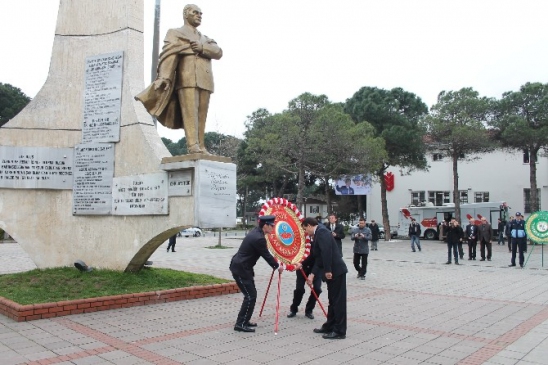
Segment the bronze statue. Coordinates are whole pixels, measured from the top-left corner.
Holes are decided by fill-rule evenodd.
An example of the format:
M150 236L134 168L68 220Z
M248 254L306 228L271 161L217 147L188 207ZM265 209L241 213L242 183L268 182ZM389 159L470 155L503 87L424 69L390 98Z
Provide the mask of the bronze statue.
M158 73L155 81L135 98L143 103L148 112L166 127L173 129L184 128L185 132L188 153L200 153L209 154L205 147L204 135L210 95L214 90L211 59L221 59L222 51L215 41L200 33L196 28L201 24L202 14L201 10L197 5L190 4L185 6L183 11L184 25L180 28L168 30L164 41L164 45L159 57Z

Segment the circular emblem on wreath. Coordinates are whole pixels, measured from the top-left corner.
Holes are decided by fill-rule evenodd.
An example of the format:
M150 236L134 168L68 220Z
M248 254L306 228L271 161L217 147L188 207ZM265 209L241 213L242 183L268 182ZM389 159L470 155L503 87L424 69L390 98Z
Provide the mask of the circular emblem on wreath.
M300 223L304 218L296 206L296 205L283 198L273 198L263 204L262 208L259 215L276 215L274 232L266 236L269 250L276 259L283 265L290 270L292 265L299 263L309 255L310 251L310 246L309 239L306 235Z
M542 244L548 243L548 211L540 211L534 213L530 215L526 221L525 226L528 238L532 241Z

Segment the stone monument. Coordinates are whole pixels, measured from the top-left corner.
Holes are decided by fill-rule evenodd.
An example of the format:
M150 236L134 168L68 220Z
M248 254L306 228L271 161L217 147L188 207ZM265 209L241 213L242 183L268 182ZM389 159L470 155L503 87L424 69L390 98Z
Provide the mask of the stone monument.
M172 157L162 142L148 113L133 97L143 89L143 0L61 0L48 78L40 91L25 109L0 129L0 227L11 235L29 255L39 268L71 266L79 259L92 267L131 271L139 271L154 251L171 236L180 230L193 225L205 228L233 226L235 221L236 191L236 169L229 159L203 153L192 155Z

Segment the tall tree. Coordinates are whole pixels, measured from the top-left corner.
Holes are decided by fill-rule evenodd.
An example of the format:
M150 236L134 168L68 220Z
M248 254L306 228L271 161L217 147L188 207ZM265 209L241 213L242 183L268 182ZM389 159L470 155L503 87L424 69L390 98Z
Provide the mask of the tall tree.
M531 213L540 210L537 183L536 168L537 159L539 151L547 152L548 148L548 84L536 83L527 83L520 87L519 91L510 91L503 94L502 99L497 102L497 113L491 124L498 129L500 139L504 146L513 149L526 151L529 155L530 185L530 191Z
M452 162L453 182L453 200L455 204L455 218L460 222L460 201L458 167L458 160L471 161L477 158L477 154L491 151L495 146L486 127L492 110L493 100L481 96L471 88L463 88L458 91L443 91L439 93L436 104L430 109L430 115L426 116L423 121L429 140L429 148L451 158Z
M385 157L384 150L384 141L380 138L374 136L374 128L368 123L355 124L348 114L344 113L343 106L339 103L324 106L318 113L316 122L310 127L309 134L312 140L311 151L306 163L307 171L319 177L324 188L327 206L331 209L331 188L328 182L333 179L343 174L355 174L377 170Z
M390 166L398 166L408 171L426 168L425 149L423 141L423 131L418 123L422 117L427 114L428 109L421 99L414 94L406 91L401 88L394 88L390 90L381 89L374 87L363 87L347 100L344 111L349 114L356 123L367 121L374 127L375 136L383 138L385 144L386 156L381 166L374 172L381 187L381 200L383 223L386 232L390 232L389 216L387 207L386 186L384 179L384 174ZM390 235L386 235L386 240L390 239Z
M24 94L20 89L9 84L0 83L0 127L2 126L19 113L31 100L31 98Z

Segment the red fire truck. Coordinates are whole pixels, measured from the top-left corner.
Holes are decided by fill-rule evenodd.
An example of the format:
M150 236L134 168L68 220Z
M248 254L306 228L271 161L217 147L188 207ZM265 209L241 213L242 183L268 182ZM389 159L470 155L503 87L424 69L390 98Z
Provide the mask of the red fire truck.
M455 215L455 210L454 203L449 203L442 206L414 206L401 208L399 212L398 233L399 236L407 236L411 218L415 218L417 222L421 225L421 237L427 239L439 239L440 229L439 225L444 221L449 222ZM461 224L463 228L468 224L470 219L474 219L478 225L482 217L486 217L488 222L490 223L496 237L497 231L497 220L502 217L506 218L507 212L504 208L504 202L487 202L483 203L469 203L461 204Z

